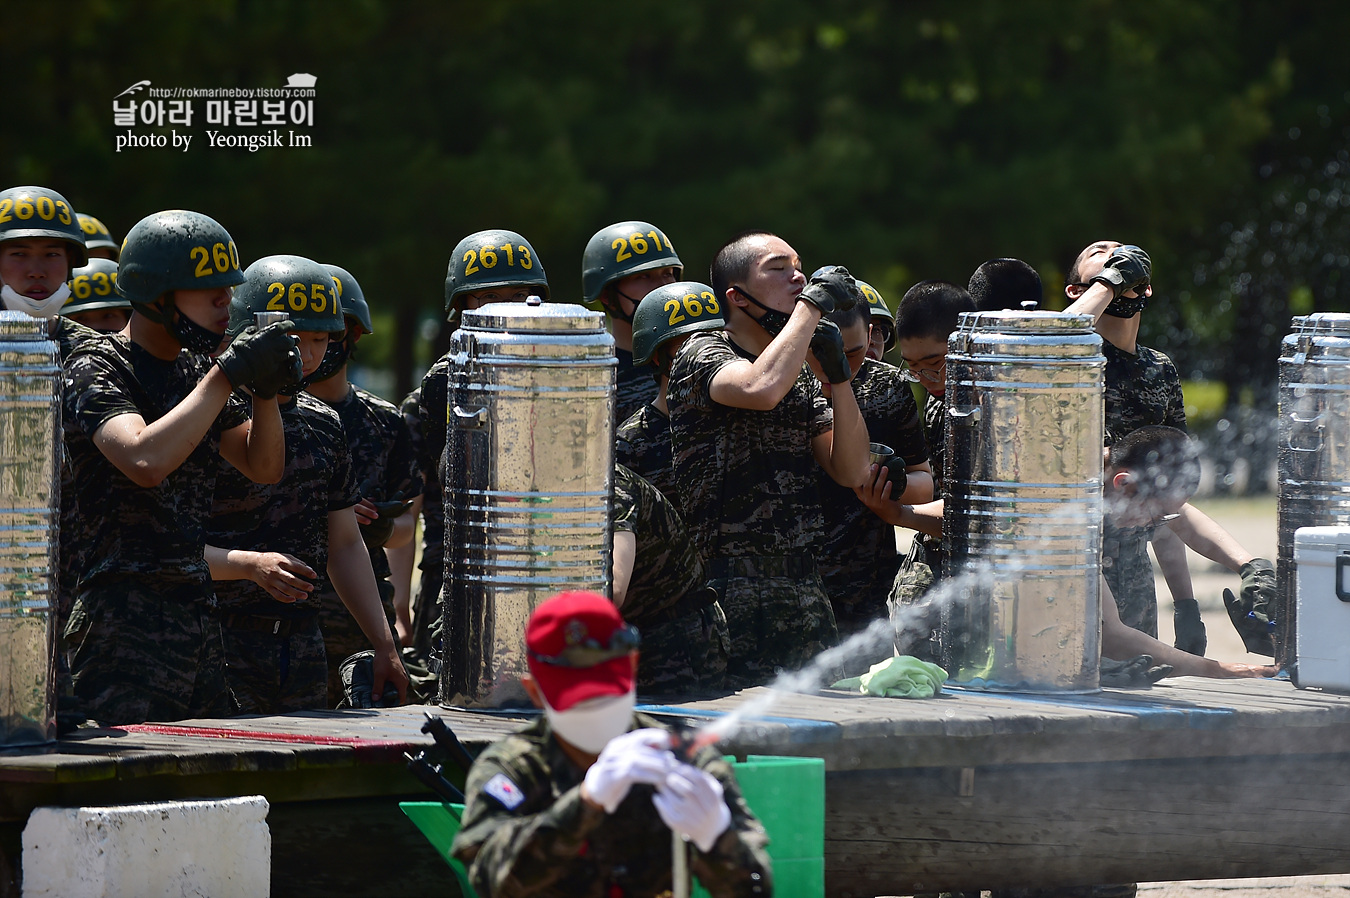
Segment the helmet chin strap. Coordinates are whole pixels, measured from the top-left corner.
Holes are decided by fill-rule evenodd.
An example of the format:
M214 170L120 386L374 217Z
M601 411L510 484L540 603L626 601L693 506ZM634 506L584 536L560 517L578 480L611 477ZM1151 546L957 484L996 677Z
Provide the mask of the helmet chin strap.
M624 312L621 302L615 302L612 304L608 302L602 302L608 314L612 317L630 324L634 321L634 315ZM629 296L614 286L612 291L618 296L629 301L636 308L640 301Z
M161 321L170 334L176 338L183 348L204 355L209 355L215 352L224 338L224 334L219 334L194 322L177 308L171 292L166 295L167 313Z

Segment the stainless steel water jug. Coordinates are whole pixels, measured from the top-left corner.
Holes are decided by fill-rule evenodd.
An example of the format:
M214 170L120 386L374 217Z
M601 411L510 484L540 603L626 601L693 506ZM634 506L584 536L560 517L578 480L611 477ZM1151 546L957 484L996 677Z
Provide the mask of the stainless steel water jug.
M61 378L56 344L47 337L48 322L19 312L0 311L0 747L40 743L55 740L54 674L55 646L53 596L59 499L60 419Z
M1301 527L1350 525L1350 314L1318 313L1292 319L1292 332L1283 339L1279 361L1278 492L1277 508L1278 532L1276 635L1277 660L1283 664L1293 661L1297 622L1295 595L1294 533Z
M950 494L945 506L944 541L953 575L971 577L946 616L952 681L968 687L998 691L1043 692L1090 692L1099 689L1101 593L1099 583L1101 539L1104 355L1091 318L1048 311L965 313L949 340L946 370L946 476Z
M528 303L495 303L463 313L462 325L451 337L447 445L444 467L446 534L441 700L445 704L491 706L524 701L517 679L527 671L523 630L535 606L558 592L583 588L608 594L610 578L615 366L614 339L605 331L603 316L578 305L540 302L533 296Z

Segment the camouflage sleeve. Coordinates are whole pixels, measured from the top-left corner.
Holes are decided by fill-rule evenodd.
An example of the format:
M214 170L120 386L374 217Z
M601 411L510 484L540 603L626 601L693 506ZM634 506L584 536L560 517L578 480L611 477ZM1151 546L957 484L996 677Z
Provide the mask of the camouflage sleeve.
M712 379L724 367L740 359L726 339L722 338L720 333L697 333L690 337L672 364L668 392L672 397L678 392L680 402L695 408L707 409L715 405L710 392Z
M809 413L808 428L809 437L813 439L833 429L833 408L821 391L819 381L804 363L796 384L807 392Z
M1164 356L1166 360L1167 374L1166 380L1167 386L1167 404L1165 417L1163 423L1187 433L1187 423L1184 400L1179 375L1172 360Z
M452 843L451 854L468 865L471 882L479 895L494 898L532 894L554 882L566 872L568 862L580 855L591 832L604 820L605 812L582 801L579 784L553 800L548 782L532 777L527 763L513 763L512 739L490 747L475 761L468 774L465 790L466 802L461 829ZM519 795L512 810L489 793L493 780L501 776Z
M335 511L351 507L359 502L362 498L348 443L340 422L334 417L332 424L338 429L332 441L333 467L329 481L328 511Z
M696 756L695 765L716 777L723 786L725 800L731 812L731 824L708 852L692 851L691 870L713 898L731 898L737 896L772 894L771 861L767 853L768 838L763 827L745 802L730 766L712 749L705 749Z
M78 353L68 360L65 373L64 422L66 428L82 432L91 439L98 428L112 418L125 414L142 414L118 367L94 353Z
M642 410L640 409L631 415L615 429L615 462L631 467L640 454L633 437L641 431L641 422Z
M418 405L418 463L428 486L433 486L439 490L440 482L440 465L445 446L448 409L448 369L439 361L429 370L422 383Z
M612 529L616 532L636 532L639 503L638 498L638 491L634 482L636 475L622 464L616 464L614 479L614 500L612 516Z
M889 425L896 434L891 448L911 465L921 464L929 459L929 453L924 433L924 427L917 404L907 384L902 382L897 385L899 389L899 401L896 408L890 417Z
M237 392L232 392L217 418L215 424L221 432L227 431L243 424L252 417L251 399Z
M391 444L385 463L386 481L386 496L401 495L407 500L421 494L423 490L423 481L412 435L406 420L400 413L381 415L381 422L389 435Z

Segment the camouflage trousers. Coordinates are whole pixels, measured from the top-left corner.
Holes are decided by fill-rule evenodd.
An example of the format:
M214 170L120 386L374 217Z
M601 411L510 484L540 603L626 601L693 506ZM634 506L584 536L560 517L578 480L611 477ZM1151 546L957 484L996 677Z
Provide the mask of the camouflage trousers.
M1156 638L1158 606L1154 580L1154 570L1147 550L1148 534L1143 528L1117 530L1108 526L1103 529L1102 554L1102 573L1115 600L1122 622L1128 626Z
M197 584L164 584L149 576L108 580L77 592L63 635L63 645L71 667L72 710L105 725L133 724L149 721L170 721L198 717L228 717L236 713L226 685L220 627L209 589Z
M342 662L351 655L372 648L371 643L335 591L326 591L318 597L318 619L324 642L327 662L328 708L335 708L344 695L339 669ZM397 642L394 611L392 602L393 586L387 579L376 579L382 603L390 629Z
M704 608L682 614L670 621L641 628L641 649L637 682L638 691L646 695L685 695L718 691L724 689L730 645L727 619L719 603L715 601Z
M941 608L929 602L926 596L942 574L942 562L938 552L932 550L921 537L916 536L909 553L901 562L887 604L895 634L894 649L896 654L913 656L951 670L949 654L944 648L944 616Z
M730 634L730 655L727 667L727 688L736 689L769 684L782 672L802 670L822 652L838 643L838 632L831 602L810 558L740 557L713 560L711 585L717 591ZM826 684L840 678L838 669L821 671L821 678Z
M225 649L226 677L230 691L242 714L274 714L295 711L328 708L327 664L323 637L316 614L305 618L284 620L227 612L222 617L222 635Z

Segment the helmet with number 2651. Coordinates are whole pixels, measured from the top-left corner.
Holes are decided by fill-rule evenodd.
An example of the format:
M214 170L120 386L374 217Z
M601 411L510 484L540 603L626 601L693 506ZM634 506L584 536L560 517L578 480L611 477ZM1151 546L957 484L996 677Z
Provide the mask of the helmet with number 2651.
M245 282L235 290L230 305L229 334L236 334L255 322L254 312L285 312L296 325L295 330L302 332L326 332L339 337L345 333L346 326L334 277L323 264L296 255L274 255L261 258L251 264L245 272Z

